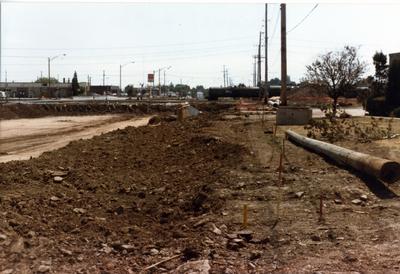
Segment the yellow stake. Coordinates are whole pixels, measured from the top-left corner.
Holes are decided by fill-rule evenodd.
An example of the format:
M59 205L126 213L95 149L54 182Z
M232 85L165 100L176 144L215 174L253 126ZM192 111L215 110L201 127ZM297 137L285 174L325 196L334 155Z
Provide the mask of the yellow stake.
M246 228L247 228L248 222L248 209L247 204L244 204L243 207L243 227Z

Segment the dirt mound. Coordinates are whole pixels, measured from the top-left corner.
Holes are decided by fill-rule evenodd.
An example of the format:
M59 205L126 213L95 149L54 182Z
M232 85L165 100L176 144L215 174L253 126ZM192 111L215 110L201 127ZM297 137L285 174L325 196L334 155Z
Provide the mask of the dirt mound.
M130 260L130 268L137 272L150 263L151 257L157 255L161 249L169 255L187 248L196 249L200 244L203 229L192 224L203 213L217 213L224 202L213 190L216 184L228 184L229 178L227 170L237 167L245 150L242 146L230 143L204 132L209 125L207 118L199 118L182 123L172 122L147 127L135 128L130 127L86 140L76 141L61 149L46 153L37 159L0 164L0 208L3 215L0 225L1 242L0 263L2 269L15 268L19 271L28 266L34 269L49 267L47 262L56 273L74 273L100 262L105 266L110 258L122 264L108 267L117 273L123 273L124 260Z
M47 116L70 115L100 114L113 113L123 113L142 114L166 112L175 112L175 106L170 106L146 104L140 104L136 105L132 104L104 103L69 104L55 103L53 104L0 104L0 119L34 118Z

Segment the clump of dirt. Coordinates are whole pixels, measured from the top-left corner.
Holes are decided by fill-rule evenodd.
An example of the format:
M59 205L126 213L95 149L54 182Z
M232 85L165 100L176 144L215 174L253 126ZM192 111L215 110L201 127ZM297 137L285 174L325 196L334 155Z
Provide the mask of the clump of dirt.
M45 153L37 159L0 164L0 209L3 215L0 224L0 234L5 236L6 243L1 243L0 265L5 269L9 267L21 270L24 266L36 268L50 260L52 269L59 273L69 273L95 264L98 260L103 261L113 257L116 262L123 258L135 263L130 266L135 272L141 270L160 250L173 254L189 247L193 250L202 250L201 236L205 231L199 226L192 226L199 215L206 214L219 214L224 201L213 189L216 184L226 184L229 180L227 170L237 167L245 150L241 145L233 144L206 133L204 129L210 125L209 118L188 119L183 123L162 121L152 126L136 128L130 127L85 140L75 141L62 149ZM13 241L23 241L16 253ZM115 273L123 273L121 268L111 267ZM189 252L183 253L187 257L198 257Z

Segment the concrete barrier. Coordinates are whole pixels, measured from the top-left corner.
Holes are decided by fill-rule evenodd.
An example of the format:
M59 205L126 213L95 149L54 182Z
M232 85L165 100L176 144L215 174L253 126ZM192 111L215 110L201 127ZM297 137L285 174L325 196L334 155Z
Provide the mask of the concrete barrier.
M305 125L309 123L312 118L312 109L307 107L289 106L280 106L277 111L276 118L276 124L279 125Z

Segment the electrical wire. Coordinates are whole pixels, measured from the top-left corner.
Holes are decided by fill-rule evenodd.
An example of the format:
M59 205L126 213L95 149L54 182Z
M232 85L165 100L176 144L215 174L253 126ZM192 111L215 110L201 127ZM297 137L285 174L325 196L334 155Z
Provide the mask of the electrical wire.
M288 31L286 32L287 34L294 30L304 22L311 14L318 6L320 4L316 4L309 12L301 21Z
M235 37L224 39L204 41L191 42L187 42L168 44L156 44L132 46L110 47L87 48L35 48L13 47L5 47L2 49L9 50L113 50L130 49L153 48L161 47L163 48L165 47L194 45L201 44L215 43L242 40L249 40L247 39L253 36L242 36L240 37Z
M274 37L277 29L278 23L280 16L280 11L278 8L278 13L276 19L275 24L271 37L268 41L269 41L270 44L271 42L271 41Z

